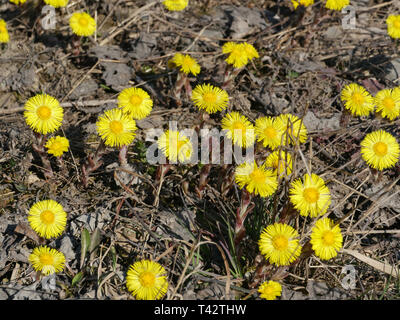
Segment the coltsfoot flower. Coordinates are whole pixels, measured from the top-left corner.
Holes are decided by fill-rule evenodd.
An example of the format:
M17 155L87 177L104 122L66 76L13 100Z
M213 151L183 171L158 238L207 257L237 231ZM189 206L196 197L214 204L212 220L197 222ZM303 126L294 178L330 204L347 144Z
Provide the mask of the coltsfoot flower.
M312 244L312 248L317 256L323 260L328 260L337 256L338 251L342 248L343 237L342 236L340 227L338 225L334 225L333 221L328 218L324 218L317 221L315 225L312 229L312 231L310 243Z
M280 266L288 265L296 260L300 255L302 247L301 246L298 239L299 235L297 231L292 227L286 224L276 223L265 228L261 234L259 242L258 242L261 254L263 254L270 263Z
M195 76L200 73L201 69L200 65L198 64L196 60L189 55L178 53L176 53L173 58L169 61L169 65L173 65L180 68L180 71L186 74L192 73Z
M243 67L247 64L249 60L260 57L257 51L251 44L245 42L245 43L226 42L221 49L224 54L229 54L225 61L229 64L238 69Z
M118 97L118 107L122 109L124 113L126 113L133 117L133 118L138 120L143 119L148 116L151 112L153 107L153 101L147 92L140 88L127 88L122 90Z
M256 135L255 134L254 126L250 122L246 117L242 115L238 112L234 111L226 115L221 121L221 126L226 136L233 141L233 143L241 147L246 148L254 144Z
M193 152L193 147L190 139L180 132L173 130L168 130L163 133L156 143L158 143L158 147L169 160L173 162L179 161L180 162L184 162L190 160Z
M210 114L220 111L225 110L228 105L229 98L228 94L225 90L215 87L210 84L204 84L200 85L197 85L193 91L191 98L194 104L201 110L203 110Z
M399 39L400 37L400 15L390 15L386 20L388 35L394 39Z
M389 120L393 120L397 118L400 114L400 90L396 88L397 89L384 89L378 92L374 98L376 106L376 112L380 112L383 118L388 118Z
M156 262L148 260L142 260L132 264L127 272L126 280L126 284L128 289L137 299L142 300L158 300L162 298L165 294L167 292L168 286L166 271L161 265Z
M96 22L88 13L82 12L76 12L74 13L73 13L69 21L70 26L73 33L79 36L85 36L87 37L93 35L96 30Z
M299 143L304 143L307 139L308 135L308 131L303 122L300 118L295 115L289 113L287 114L282 114L277 117L276 120L279 126L283 128L282 140L281 141L282 145L295 145Z
M49 95L45 94L39 94L27 100L24 109L25 109L24 114L25 119L28 125L36 132L44 134L51 133L57 130L61 126L63 118L63 109L60 105L57 99Z
M166 8L171 11L181 11L185 9L187 7L189 0L164 0L163 3Z
M56 8L63 7L67 6L68 2L68 0L44 0L45 3Z
M9 34L7 28L6 22L2 19L0 19L0 43L8 43L9 41Z
M56 237L60 235L64 230L66 226L67 218L67 214L59 203L53 200L44 200L36 203L31 207L28 216L28 220L32 229L36 232L42 237L48 239Z
M283 132L284 134L285 127L282 121L278 121L273 117L262 117L255 120L255 132L257 136L257 141L262 142L264 147L268 147L272 150L276 149L281 143Z
M48 150L48 153L54 155L55 157L59 157L63 155L63 153L68 151L69 145L69 141L67 138L60 136L56 136L51 138L46 142L45 146Z
M350 4L350 0L327 0L326 3L326 8L333 10L341 11L344 8Z
M291 0L295 10L300 5L301 5L305 7L307 7L313 4L314 4L314 0Z
M282 287L281 287L280 283L276 282L277 281L269 280L271 281L266 281L262 283L259 287L258 291L260 294L260 298L262 298L268 300L275 300L277 296L280 296L282 291Z
M353 115L358 116L368 116L374 110L375 106L374 99L368 91L363 87L355 83L347 84L343 89L341 93L341 99L344 103L346 109L350 111Z
M28 259L31 264L36 271L40 271L43 275L48 275L62 271L64 267L65 263L65 257L63 253L56 250L57 249L50 248L46 246L41 246L33 249L33 250Z
M287 176L291 174L293 165L292 160L291 154L287 152L282 150L276 150L269 155L265 161L266 168L267 167L272 168L274 169L274 173L278 175L279 176Z
M305 216L316 217L325 213L326 213L331 203L331 197L330 192L328 188L325 184L324 180L315 174L311 174L311 178L309 174L305 174L303 178L304 182L300 179L293 181L289 190L290 195L289 197L291 202L298 211L299 211L300 215Z
M252 163L245 162L237 167L235 171L235 180L242 190L245 186L249 193L254 193L254 195L259 195L262 197L266 197L272 195L276 190L278 186L277 176L272 170L266 169L265 164L259 167L257 166L256 162Z
M383 130L380 130L368 133L361 143L361 151L362 157L367 164L373 168L381 171L382 170L393 167L397 163L399 159L400 149L399 144L395 137L389 133Z
M125 145L129 145L134 139L136 135L135 131L137 130L136 124L134 120L127 114L126 114L120 109L115 108L110 110L105 111L103 115L100 116L96 124L98 134L99 134L104 141L106 146L115 147L120 147Z

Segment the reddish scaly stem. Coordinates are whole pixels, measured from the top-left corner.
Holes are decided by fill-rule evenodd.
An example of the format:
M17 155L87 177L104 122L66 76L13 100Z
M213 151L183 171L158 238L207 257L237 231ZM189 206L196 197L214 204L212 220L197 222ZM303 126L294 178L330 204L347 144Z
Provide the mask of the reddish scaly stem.
M128 149L127 145L125 145L121 147L119 153L119 161L121 166L124 166L128 164L127 157L127 153Z
M85 188L88 186L88 182L89 174L94 171L98 169L102 164L101 158L104 153L106 149L106 147L102 139L93 157L89 155L87 161L82 166L82 182Z
M246 189L242 189L241 202L240 206L237 210L236 218L235 231L235 235L234 242L237 249L239 248L239 245L245 235L245 230L244 223L247 216L253 209L254 207L254 203L251 203L252 196Z

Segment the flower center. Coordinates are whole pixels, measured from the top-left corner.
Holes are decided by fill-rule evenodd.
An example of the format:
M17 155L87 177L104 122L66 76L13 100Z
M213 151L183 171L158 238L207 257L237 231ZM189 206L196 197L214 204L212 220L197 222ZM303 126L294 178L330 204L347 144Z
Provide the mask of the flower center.
M251 180L258 184L264 183L266 179L265 174L263 171L258 168L257 168L253 170L253 171L250 175Z
M388 148L386 143L382 142L378 142L374 144L373 149L376 155L379 156L385 156L387 154Z
M54 213L53 212L49 210L45 210L40 214L40 218L43 223L47 225L48 225L53 223L55 219Z
M114 121L111 121L110 126L110 130L115 134L120 134L123 130L123 125L120 121L116 120L112 120Z
M203 95L203 100L207 103L211 104L216 102L216 97L215 93L209 92L208 92Z
M188 66L186 67L190 68L194 65L194 61L189 57L184 57L183 62L182 60L182 65L184 66Z
M42 253L44 254L41 254L39 259L42 265L53 265L54 260L53 256L47 253Z
M79 19L79 24L84 27L88 26L88 22L89 23L87 19L83 17L82 17L80 18Z
M246 129L242 122L241 122L238 121L234 122L232 127L233 127L234 130L241 130L242 132L242 134L244 134L246 130Z
M365 100L364 96L360 93L359 92L355 92L354 94L353 92L352 98L353 102L358 105L362 105L363 104Z
M130 103L135 106L139 106L142 102L143 100L140 96L136 95L132 95L130 98Z
M273 241L273 245L276 250L282 251L287 249L288 245L288 240L285 236L281 235L277 235L279 236L274 237Z
M155 282L156 279L154 274L150 272L145 272L140 275L139 280L142 286L149 288L154 286Z
M334 234L333 232L328 230L329 231L325 231L322 236L322 239L325 245L330 246L334 243Z
M393 110L395 106L395 104L394 100L390 97L386 97L382 102L382 103L386 109ZM400 29L400 26L399 27Z
M400 20L398 19L396 20L395 20L393 24L396 29L400 29Z
M276 137L277 131L272 127L268 127L264 129L264 135L269 138L272 138Z
M319 193L317 189L313 187L309 187L311 188L307 188L303 191L303 195L305 199L308 203L316 203L319 198Z
M45 106L42 106L37 109L37 113L38 117L42 120L48 120L50 118L51 114L51 109L49 107Z
M53 150L57 150L57 151L61 149L62 148L62 144L59 142L55 142L51 145L51 149Z

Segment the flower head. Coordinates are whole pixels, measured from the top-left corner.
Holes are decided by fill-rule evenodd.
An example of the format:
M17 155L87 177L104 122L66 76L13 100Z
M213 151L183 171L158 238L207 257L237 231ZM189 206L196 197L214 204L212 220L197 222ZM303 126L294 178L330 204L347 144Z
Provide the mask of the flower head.
M123 112L129 114L135 119L142 119L146 117L151 113L153 105L153 101L147 92L140 88L127 88L122 90L118 97L118 107L122 108Z
M314 4L314 0L291 0L295 10L300 5L301 5L305 7L309 6L313 4Z
M280 223L275 223L265 228L261 234L258 242L261 254L265 255L266 259L270 261L270 263L280 266L288 265L294 261L299 257L302 248L297 238L299 236L297 231L289 225Z
M50 138L45 145L46 148L48 148L48 154L52 154L56 157L60 157L64 152L68 151L69 145L69 141L67 138L60 136L56 136L51 138Z
M2 19L0 19L0 43L8 43L9 41L9 34L7 28L6 22Z
M349 5L350 1L351 0L327 0L326 4L326 8L333 10L341 11L344 8Z
M327 212L331 202L331 197L329 189L326 186L324 180L315 174L311 174L311 178L309 174L305 174L303 178L304 178L304 182L300 179L293 181L289 190L290 196L290 201L294 206L300 213L300 215L305 216L316 217L323 214Z
M33 249L33 250L28 259L33 266L36 271L40 271L43 275L48 275L62 271L64 267L65 263L65 258L64 254L60 252L55 249L45 246L41 246Z
M63 7L67 6L68 2L68 0L44 0L45 3L56 8Z
M73 33L79 36L89 36L93 35L96 30L96 21L87 13L81 12L76 12L74 13L73 13L69 21L71 29L72 29Z
M280 296L282 291L282 287L281 286L278 282L270 280L271 281L266 281L261 284L258 290L259 294L260 292L260 297L267 300L275 300L277 296Z
M188 137L178 131L172 130L168 130L163 133L156 143L158 143L158 147L168 159L172 162L184 162L190 160L192 156L193 151L193 147Z
M132 264L127 272L126 280L126 284L128 289L137 299L144 300L156 300L160 299L164 296L167 291L168 287L168 283L166 273L166 271L159 263L148 260L142 260Z
M275 150L277 151L272 152L267 158L265 162L266 167L272 168L274 169L274 173L280 176L284 175L287 176L291 174L293 166L292 159L290 153L280 150Z
M54 132L61 126L63 118L63 109L60 105L57 99L49 95L45 94L39 94L33 97L32 97L25 103L24 112L24 116L28 125L35 131L39 133L45 134Z
M221 126L224 131L226 136L233 141L233 143L241 147L246 148L254 144L255 140L255 134L254 127L246 117L242 115L238 112L231 112L224 117L221 121Z
M382 117L387 118L390 120L394 120L396 118L400 115L400 89L383 89L377 93L374 99L376 107L376 112L381 112Z
M307 139L308 134L307 129L301 119L295 115L287 113L289 114L282 114L277 117L276 120L278 123L278 125L283 127L282 142L282 146L287 144L291 145L295 145L299 143L304 143Z
M135 131L137 129L135 121L127 114L126 114L120 109L115 108L110 110L105 111L103 115L100 116L96 124L97 130L98 133L105 142L105 145L112 147L120 147L125 145L129 145L134 139L136 135Z
M27 0L10 0L10 2L18 5L20 4L24 4Z
M210 84L203 84L201 85L197 85L195 89L193 90L191 98L194 103L200 110L204 110L210 114L220 111L224 110L228 105L229 98L228 94L225 90L215 87Z
M353 115L358 116L367 116L373 111L375 106L374 103L374 99L367 90L363 87L355 83L347 84L343 89L341 93L341 99L344 103L346 109L350 111Z
M53 200L44 200L36 203L31 207L28 216L28 220L32 229L36 232L42 237L48 239L56 237L60 235L64 230L66 225L67 219L67 214L59 203Z
M386 19L387 29L389 36L395 39L396 39L400 38L400 15L391 15Z
M186 74L192 73L195 76L200 73L201 68L197 61L189 55L184 55L180 53L176 53L173 58L169 61L169 64L171 64L177 67L180 67L180 71Z
M392 167L397 163L399 159L400 149L399 144L394 136L389 133L382 130L378 130L367 134L361 143L361 151L362 157L366 162L370 166L378 170L381 170Z
M262 141L264 147L268 147L272 150L278 147L281 143L282 136L284 132L285 127L282 121L277 121L276 118L270 117L262 117L255 120L255 132L257 136L257 140L261 142Z
M265 168L265 165L258 167L256 162L252 163L245 162L238 166L235 171L235 182L239 185L241 189L245 187L249 193L253 193L262 197L266 197L269 196L275 192L278 186L277 177L275 173L271 170Z
M189 0L164 0L163 3L166 8L171 11L181 11L187 7L188 3Z
M334 225L333 221L328 218L324 218L317 221L315 225L312 229L311 240L312 248L317 256L323 260L328 260L336 256L338 251L341 249L343 240L340 227L338 225Z
M257 51L251 44L245 43L226 42L222 48L222 52L229 55L225 61L229 64L233 65L236 68L241 68L245 66L248 62L250 60L254 58L258 58L259 56Z

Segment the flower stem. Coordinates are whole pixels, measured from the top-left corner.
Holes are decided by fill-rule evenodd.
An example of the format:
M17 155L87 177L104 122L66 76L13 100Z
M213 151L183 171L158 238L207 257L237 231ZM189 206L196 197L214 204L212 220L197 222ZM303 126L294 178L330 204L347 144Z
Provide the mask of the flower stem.
M32 144L32 146L35 152L40 156L43 166L43 171L45 178L50 179L48 178L53 178L54 176L50 161L49 161L47 153L44 146L46 141L46 136L42 134L38 133L34 133L37 138L37 144Z
M254 203L251 203L252 196L246 189L242 189L241 199L241 203L239 209L238 207L236 217L235 232L234 243L237 250L238 256L239 259L241 254L240 245L240 244L246 233L244 223L247 216L253 209L254 207Z
M102 139L93 157L89 155L87 160L82 166L82 182L85 188L88 186L88 182L89 174L99 168L102 164L101 158L104 153L106 149L106 147L103 141Z

